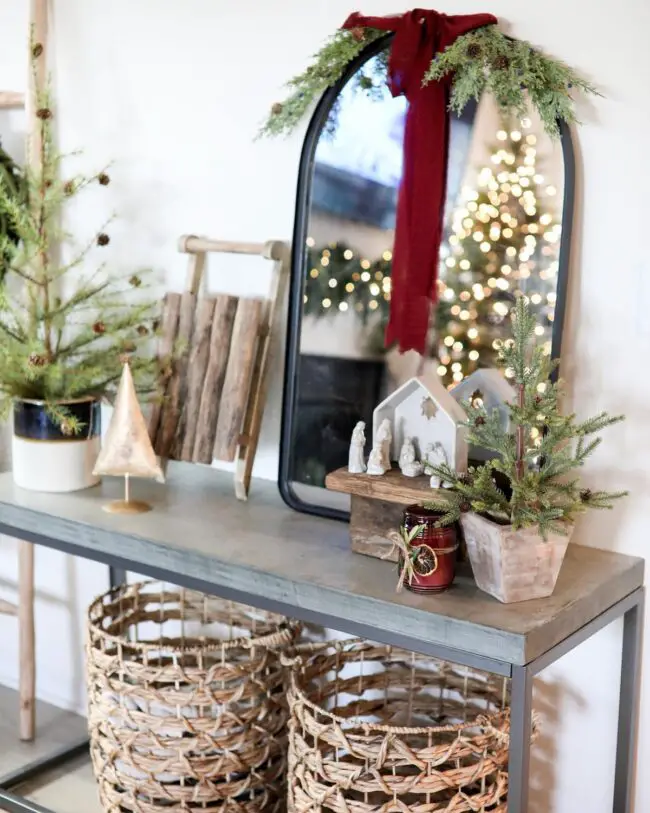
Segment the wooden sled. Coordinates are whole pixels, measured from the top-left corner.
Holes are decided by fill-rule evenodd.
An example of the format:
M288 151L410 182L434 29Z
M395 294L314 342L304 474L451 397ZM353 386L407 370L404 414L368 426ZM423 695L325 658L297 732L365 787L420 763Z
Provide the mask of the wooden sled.
M149 432L155 451L162 459L211 464L213 459L235 463L234 482L237 499L247 499L266 397L271 335L277 309L288 274L290 250L286 243L273 240L264 244L228 242L184 235L179 242L179 250L189 255L185 293L168 293L165 298L159 352L160 360L171 359L175 351L180 354L165 372L165 396L162 402L154 406L150 417ZM267 298L237 297L226 293L200 297L199 292L208 253L257 255L273 262L272 278Z

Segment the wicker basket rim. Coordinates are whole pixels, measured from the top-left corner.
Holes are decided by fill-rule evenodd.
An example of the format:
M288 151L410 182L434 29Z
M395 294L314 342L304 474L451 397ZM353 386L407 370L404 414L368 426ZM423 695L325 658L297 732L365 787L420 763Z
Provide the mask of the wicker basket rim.
M256 637L240 636L236 638L217 640L206 639L205 643L184 646L179 644L174 648L185 654L190 653L203 653L213 651L221 651L239 648L250 649L257 647L272 649L276 647L284 647L295 639L296 634L301 628L301 622L295 619L274 614L278 619L277 629L270 633ZM127 644L129 649L145 652L153 650L159 652L161 647L159 641L127 641L122 637L110 633L101 627L102 615L95 619L92 614L103 606L105 597L110 596L119 599L119 591L124 589L124 585L118 585L96 597L89 606L87 613L88 629L104 640L113 642L117 644ZM128 584L128 588L138 588L148 585L157 583L154 579L142 582ZM151 593L153 599L156 593Z
M292 689L299 697L302 702L318 714L329 717L333 721L345 726L349 734L349 727L361 728L365 733L376 732L409 735L417 734L456 733L478 726L497 733L509 742L509 735L498 728L498 723L508 720L510 716L510 710L506 709L491 713L487 712L479 715L473 719L461 723L442 726L415 727L407 726L395 726L371 723L357 717L343 717L325 709L311 701L297 684L294 673L291 677Z
M311 701L297 681L302 666L306 664L304 653L313 655L329 649L341 650L352 645L369 643L361 638L336 641L301 645L293 648L291 652L292 656L282 655L282 664L290 669L291 688L302 702L313 711L329 718L340 725L345 725L348 732L350 727L361 728L365 734L371 731L404 735L460 732L476 726L480 726L491 731L509 743L509 735L498 728L498 724L509 720L510 712L508 708L493 712L487 712L477 715L473 720L444 726L413 727L407 726L402 727L371 723L357 717L343 717L325 709Z

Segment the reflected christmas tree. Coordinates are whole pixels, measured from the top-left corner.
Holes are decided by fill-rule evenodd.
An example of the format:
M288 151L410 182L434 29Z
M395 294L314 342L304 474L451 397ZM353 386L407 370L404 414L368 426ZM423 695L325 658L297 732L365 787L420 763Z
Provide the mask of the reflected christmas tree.
M558 190L539 170L537 138L530 130L531 122L527 118L516 126L503 126L496 134L489 163L478 169L474 185L464 187L458 205L452 212L441 249L441 265L438 284L439 298L432 327L431 354L439 359L438 373L450 388L479 367L494 367L503 340L509 333L509 315L518 292L528 295L537 323L536 334L546 340L548 353L554 316L561 226L557 219ZM304 297L304 313L317 317L352 311L365 323L372 323L370 351L378 351L389 313L391 289L391 251L387 248L379 258L367 258L351 246L340 242L318 247L310 237Z
M489 165L480 168L475 188L463 188L461 202L453 214L447 237L441 249L441 266L439 282L439 302L436 313L436 335L434 345L440 363L438 371L447 385L454 385L479 367L494 367L503 336L508 333L507 318L520 291L528 295L537 323L536 335L547 338L549 352L556 294L557 260L561 227L555 217L557 189L539 172L537 165L537 137L528 131L531 122L526 119L517 127L499 129Z

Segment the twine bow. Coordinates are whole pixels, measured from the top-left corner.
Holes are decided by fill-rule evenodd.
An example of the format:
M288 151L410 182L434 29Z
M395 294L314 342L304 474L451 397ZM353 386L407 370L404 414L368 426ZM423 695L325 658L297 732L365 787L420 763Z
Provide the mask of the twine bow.
M413 540L427 527L422 524L415 526L409 531L402 525L399 532L392 531L387 535L393 544L391 550L381 558L386 559L393 555L396 550L401 555L402 563L401 569L396 591L400 593L407 578L410 586L416 574L414 566L414 560L418 546L413 546ZM434 558L434 567L431 573L438 569L438 558L433 550L431 552Z

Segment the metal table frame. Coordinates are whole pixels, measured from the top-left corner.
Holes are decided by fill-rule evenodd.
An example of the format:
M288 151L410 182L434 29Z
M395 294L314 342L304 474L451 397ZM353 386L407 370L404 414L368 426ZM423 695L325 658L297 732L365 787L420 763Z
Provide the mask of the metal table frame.
M425 644L407 635L353 622L342 623L324 613L310 611L282 602L225 588L218 591L219 596L291 616L327 627L511 678L511 732L509 766L508 813L528 813L533 680L536 675L618 618L624 619L614 793L612 813L633 813L632 803L639 702L642 633L645 590L641 586L568 637L528 663L519 665L435 644ZM100 553L92 557L69 543L43 535L22 532L21 536L28 541L109 564L111 585L124 583L127 569L131 569L146 576L210 594L217 594L212 584L153 566L148 566ZM84 752L89 741L84 739L0 778L0 808L11 813L54 813L49 810L15 793L18 786ZM16 537L16 530L0 524L0 532Z

